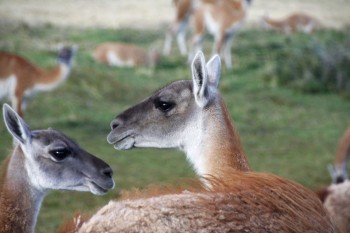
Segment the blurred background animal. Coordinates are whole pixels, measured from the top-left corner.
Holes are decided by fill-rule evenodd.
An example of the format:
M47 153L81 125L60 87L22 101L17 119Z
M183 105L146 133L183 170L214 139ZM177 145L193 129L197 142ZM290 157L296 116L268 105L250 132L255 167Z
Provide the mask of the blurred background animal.
M206 29L214 38L212 54L220 54L220 55L224 61L227 68L232 69L231 52L232 43L235 35L244 24L245 19L247 16L248 10L253 0L241 0L237 1L231 0L218 0L213 3L204 3L199 5L194 12L194 32L192 38L192 50L187 61L192 61L194 54L202 49L202 44L205 32Z
M231 50L233 38L236 33L243 25L244 19L246 18L248 9L251 4L252 0L196 0L175 0L175 18L169 30L167 31L163 50L163 55L169 55L171 51L171 47L173 39L176 35L177 42L181 55L187 55L186 36L186 32L191 17L193 18L194 34L192 37L192 46L188 61L191 62L195 53L202 49L202 44L205 31L207 31L214 37L213 54L220 54L223 58L228 69L232 68L231 54Z
M177 42L181 55L186 55L187 53L186 38L186 33L190 19L192 15L195 6L195 0L173 0L173 2L175 6L175 18L170 27L166 33L165 41L163 50L163 54L165 55L169 55L171 51L172 42L174 37L176 36ZM196 3L199 4L199 2Z
M98 62L107 64L111 66L124 67L144 66L155 67L158 62L159 62L160 58L160 54L157 50L153 48L148 51L138 46L132 44L107 42L99 45L95 48L92 56L94 60Z
M273 19L269 17L266 15L261 18L261 26L264 28L277 30L282 32L288 34L299 32L307 33L308 34L313 32L319 28L320 28L320 22L315 18L307 14L299 12L297 12L289 15L284 18L280 19Z
M44 70L31 63L26 59L18 55L6 52L0 52L0 98L7 97L11 102L13 107L20 116L23 116L23 112L27 105L28 99L36 93L43 91L50 91L66 80L70 73L74 56L76 52L76 47L63 47L59 49L57 60L58 60L58 64L53 68L48 70Z

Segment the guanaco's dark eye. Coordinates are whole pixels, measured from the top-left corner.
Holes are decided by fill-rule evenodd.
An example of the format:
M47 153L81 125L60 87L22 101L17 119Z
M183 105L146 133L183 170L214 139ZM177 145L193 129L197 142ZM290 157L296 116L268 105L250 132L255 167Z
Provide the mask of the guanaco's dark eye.
M55 161L61 161L68 157L69 154L71 153L70 150L69 150L65 148L59 148L61 149L56 149L52 150L49 152L51 156L52 156Z
M154 102L155 108L156 108L163 112L167 112L174 108L175 104L176 103L161 101L162 100L157 100Z

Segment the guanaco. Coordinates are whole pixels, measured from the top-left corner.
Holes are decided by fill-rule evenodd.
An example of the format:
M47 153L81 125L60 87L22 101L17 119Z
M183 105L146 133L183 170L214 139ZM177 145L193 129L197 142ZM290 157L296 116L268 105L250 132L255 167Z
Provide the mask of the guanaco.
M155 67L159 61L160 55L158 51L152 48L150 51L146 51L146 50L138 46L132 44L107 42L99 45L96 47L93 53L93 57L95 61L113 66L123 67L146 66Z
M298 12L290 15L282 19L272 19L267 16L263 16L261 20L261 25L265 28L269 28L281 31L287 34L289 34L297 32L303 32L308 34L313 32L319 28L320 26L320 22L315 18L311 16L304 13Z
M23 116L23 112L27 106L28 98L34 95L35 93L43 91L51 91L64 81L66 80L70 73L74 56L76 51L76 47L62 47L58 53L58 65L50 70L44 70L31 63L24 58L18 55L6 52L0 52L0 98L7 97L11 102L13 107L20 116Z
M17 143L11 155L3 162L0 179L0 233L24 232L29 233L34 232L38 214L44 198L50 190L59 190L88 191L96 195L102 195L114 187L114 182L112 176L112 169L105 162L82 149L79 145L60 132L52 129L38 130L32 131L24 120L8 105L4 103L3 110L4 122L9 132Z

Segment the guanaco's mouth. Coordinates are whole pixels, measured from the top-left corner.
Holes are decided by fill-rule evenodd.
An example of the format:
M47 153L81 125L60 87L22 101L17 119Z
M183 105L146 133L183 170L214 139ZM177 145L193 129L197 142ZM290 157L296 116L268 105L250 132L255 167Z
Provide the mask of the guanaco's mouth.
M107 137L107 139L108 143L113 144L115 149L118 150L126 150L130 149L134 146L135 142L135 139L133 135L129 132L125 132L121 134L117 134L112 131Z
M102 187L93 181L89 181L88 186L90 190L90 192L96 195L102 195L107 193L108 191L108 189Z

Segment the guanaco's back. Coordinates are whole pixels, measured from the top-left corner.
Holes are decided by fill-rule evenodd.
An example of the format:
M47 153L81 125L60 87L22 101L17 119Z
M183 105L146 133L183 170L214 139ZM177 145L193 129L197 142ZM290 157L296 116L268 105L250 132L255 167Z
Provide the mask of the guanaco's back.
M93 57L95 61L113 66L124 67L128 67L141 66L146 65L153 66L157 64L159 60L159 56L158 52L152 50L148 51L142 48L135 45L123 43L117 43L109 42L98 45L95 49L93 53Z

